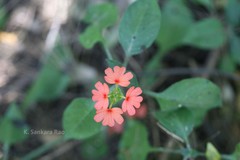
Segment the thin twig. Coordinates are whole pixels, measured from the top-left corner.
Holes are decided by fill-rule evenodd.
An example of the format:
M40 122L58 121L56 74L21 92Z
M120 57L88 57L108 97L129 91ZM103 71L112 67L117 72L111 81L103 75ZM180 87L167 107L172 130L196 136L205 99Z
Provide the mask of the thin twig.
M219 57L220 59L220 53L221 55L220 49L216 49L218 50L215 50L211 53L210 54L205 66L206 66L205 69L206 67L206 72L202 74L203 77L208 78L210 75L212 71L213 71L217 64Z

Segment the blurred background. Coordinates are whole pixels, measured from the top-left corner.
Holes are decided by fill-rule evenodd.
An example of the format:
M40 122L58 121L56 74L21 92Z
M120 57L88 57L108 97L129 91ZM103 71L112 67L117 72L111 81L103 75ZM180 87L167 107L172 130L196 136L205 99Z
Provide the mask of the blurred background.
M117 9L117 20L114 25L105 29L102 33L107 41L107 46L113 55L119 62L123 62L124 56L123 50L118 42L118 25L122 14L133 0L4 0L0 0L0 120L3 121L6 117L10 117L12 123L16 130L13 135L16 139L9 148L9 159L20 159L39 147L54 142L51 147L36 158L41 160L54 159L91 159L102 159L112 160L117 159L118 146L124 127L115 129L108 129L101 135L82 141L72 141L62 142L57 140L62 134L17 134L17 128L26 128L36 130L51 131L55 130L62 131L62 120L63 112L67 106L76 97L91 97L91 90L96 81L102 78L104 69L109 65L106 60L105 48L97 40L90 47L80 39L90 24L84 20L89 6L104 2L111 2ZM173 83L185 78L199 76L208 78L216 83L222 89L223 107L215 109L208 113L204 122L191 136L192 141L197 149L204 151L207 142L211 141L220 152L228 154L232 153L236 145L240 140L240 0L158 0L162 15L160 32L154 44L139 55L134 56L130 59L128 68L134 72L138 78L141 87L155 91L161 91ZM144 109L138 118L148 127L150 145L170 147L180 145L177 141L169 136L156 125L153 117L148 114L148 110L158 108L155 101L150 98L145 98ZM148 155L148 159L171 159L168 154L161 154L153 153ZM0 124L0 140L4 142L5 137L1 133L4 127ZM4 145L0 143L0 158L3 158Z

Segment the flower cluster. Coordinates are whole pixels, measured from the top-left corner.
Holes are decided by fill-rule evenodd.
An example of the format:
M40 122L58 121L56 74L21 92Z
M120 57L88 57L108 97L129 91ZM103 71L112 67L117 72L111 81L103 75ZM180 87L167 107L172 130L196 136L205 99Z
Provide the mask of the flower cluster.
M124 67L115 66L112 70L112 68L108 68L105 70L105 74L106 74L104 78L107 83L109 84L116 85L111 87L111 90L109 87L106 83L97 82L95 85L95 89L92 90L92 95L93 93L92 99L95 103L96 102L94 106L96 110L96 114L94 118L95 122L101 122L102 120L102 125L104 126L108 126L112 127L116 124L114 123L122 124L124 120L122 116L123 112L127 112L129 116L133 116L136 112L136 108L140 108L140 104L143 100L142 96L140 96L142 92L141 88L139 87L135 87L133 86L128 89L125 95L122 93L122 89L119 87L127 87L130 85L130 81L133 77L133 74L130 72L126 72L126 68ZM117 104L123 100L121 108L112 106Z

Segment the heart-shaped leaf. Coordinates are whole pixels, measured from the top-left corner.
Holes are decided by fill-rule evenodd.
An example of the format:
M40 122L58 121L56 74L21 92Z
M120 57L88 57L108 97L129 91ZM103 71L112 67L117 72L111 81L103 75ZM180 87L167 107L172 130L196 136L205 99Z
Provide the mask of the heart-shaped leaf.
M207 160L221 160L221 156L217 149L215 148L213 144L209 143L208 142L206 152L206 156Z
M171 86L164 91L160 93L156 93L154 96L157 100L158 102L161 107L161 111L167 111L172 110L183 107L196 109L197 108L201 108L210 109L221 105L221 99L220 90L215 84L208 80L203 78L189 78L191 79L186 79L176 83Z
M205 115L208 110L221 105L220 91L218 87L207 79L199 78L189 78L191 79L186 79L176 83L171 86L164 91L160 93L152 94L157 100L161 108L161 110L154 115L159 122L161 128L162 128L168 133L179 140L187 142L189 134L192 132L193 128L201 124L203 120Z
M0 141L9 145L19 142L27 138L28 132L28 127L24 122L24 118L18 106L14 104L11 104L5 116L0 119Z
M90 5L87 10L84 19L85 22L90 23L95 26L98 26L100 30L101 30L112 25L116 22L118 15L117 7L111 3L102 3L98 4Z
M238 143L235 148L235 150L231 156L232 160L239 160L240 158L240 143Z
M195 127L201 123L205 115L206 111L202 109L197 109L193 112L186 108L180 108L180 109L173 111L169 111L163 112L159 111L154 114L156 115L154 115L159 122L159 127L163 129L165 131L170 135L175 138L183 142L188 140L188 137L192 131L194 127Z
M97 42L101 42L104 43L104 39L102 35L103 30L108 27L113 25L116 22L118 15L117 7L114 5L110 3L102 3L98 4L90 5L87 10L84 19L84 21L90 24L85 30L84 32L79 35L79 41L84 48L89 49L93 47Z
M149 146L147 131L145 127L141 124L138 122L134 121L130 121L130 124L124 134L121 140L120 145L119 159L122 160L145 160L147 156L151 149L150 144Z
M79 38L79 42L87 49L89 49L93 47L97 42L103 42L102 31L98 28L100 27L96 26L92 25L94 26L90 26L81 34L80 34Z
M120 23L119 32L119 40L127 56L130 56L141 53L142 51L150 46L156 38L158 34L160 27L160 10L156 1L157 0L138 0L129 6L126 11Z
M63 119L63 127L65 132L65 136L66 138L83 139L89 138L97 133L101 130L101 125L93 120L94 116L96 112L93 101L90 99L83 98L79 98L74 100L73 100L64 112Z
M186 44L201 48L206 49L212 49L220 47L225 41L226 39L223 27L219 20L214 18L207 18L205 19L193 24L186 35L183 40L183 44Z

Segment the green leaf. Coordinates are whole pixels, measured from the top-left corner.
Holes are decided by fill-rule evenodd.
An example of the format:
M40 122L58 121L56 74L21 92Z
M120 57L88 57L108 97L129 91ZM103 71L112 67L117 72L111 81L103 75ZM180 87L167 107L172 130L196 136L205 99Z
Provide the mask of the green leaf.
M232 155L232 160L239 160L240 158L240 144L239 142L236 146L234 153Z
M101 124L98 123L93 120L94 116L96 112L93 101L90 99L83 98L80 98L73 100L64 112L63 119L63 126L65 133L66 138L83 139L89 138L90 137L98 133L101 129Z
M7 19L8 18L7 15L6 11L4 7L3 8L0 2L0 29L1 29L6 25Z
M17 105L13 103L14 104L11 104L5 116L10 119L15 120L24 120L24 117L21 111L20 110L18 105L17 107Z
M127 56L130 56L141 53L142 51L150 46L156 38L160 28L160 19L161 17L160 10L156 1L157 0L137 0L137 1L133 3L129 6L124 14L120 23L119 32L119 40Z
M210 109L221 105L222 104L221 99L220 90L215 84L210 81L206 79L200 78L189 78L191 79L186 79L176 83L171 86L164 91L160 93L153 95L157 100L160 106L162 111L166 111L173 110L183 107L185 107L193 110L201 108L206 109Z
M205 155L206 153L206 156L207 160L221 160L221 156L217 149L210 143L207 143L207 149Z
M11 145L22 141L26 138L27 138L27 134L25 134L25 131L29 130L28 129L27 125L24 124L24 118L22 114L19 109L19 107L14 104L12 104L9 108L7 112L4 117L0 119L0 140L3 144L4 143Z
M183 43L186 44L201 48L206 49L212 49L220 47L225 41L226 39L223 27L219 20L214 18L207 18L194 24L191 27L186 35L183 40Z
M19 142L23 140L27 137L27 134L24 134L24 130L27 130L27 128L23 129L25 128L20 128L14 124L12 120L5 118L0 121L0 140L2 143L6 143L11 145L12 144Z
M44 67L43 65L43 67L38 75L36 80L28 92L23 104L24 108L27 107L32 104L39 101L48 101L56 98L63 94L66 89L68 86L70 81L70 77L62 72L57 68L54 66L46 64Z
M227 5L226 8L226 13L225 11L227 19L230 23L231 24L235 26L239 25L240 23L240 4L239 0L229 0Z
M190 27L193 23L193 18L191 12L187 7L183 1L182 1L171 0L167 1L163 9L162 16L161 30L160 31L157 39L157 43L160 45L161 53L165 53L170 50L179 45L180 45L185 35L188 31Z
M69 84L71 79L70 78L69 64L73 64L75 62L71 52L68 48L61 44L57 44L53 51L49 53L44 57L43 57L44 62L42 67L37 75L37 76L34 82L28 91L23 103L21 107L23 108L27 108L28 107L34 103L41 101L49 101L55 99L63 94L64 92L67 88Z
M104 42L104 40L102 34L103 29L112 25L116 22L118 15L117 7L114 5L110 3L99 3L101 4L90 5L88 9L87 10L84 20L85 22L90 23L90 25L84 32L79 35L79 41L84 48L89 49L91 48L98 42Z
M164 91L160 93L152 94L154 93L149 94L156 98L161 108L162 109L155 114L156 119L158 119L161 128L178 140L187 142L189 134L192 132L193 128L201 124L207 111L210 109L221 105L220 91L218 87L210 81L206 79L200 78L189 78L191 79L186 79L176 83L171 86Z
M145 160L151 148L148 141L148 137L146 128L143 125L136 121L130 121L130 125L129 126L124 133L120 143L120 150L119 155L118 155L120 160Z
M230 52L233 59L236 63L240 64L240 52L239 54L240 48L240 44L239 46L240 42L240 37L239 37L233 33L231 33L230 42Z
M234 73L236 70L237 65L233 59L230 55L231 54L225 54L221 59L221 61L219 67L223 72L232 73Z
M118 15L117 7L114 5L110 3L99 3L101 4L90 5L87 10L84 20L86 22L98 27L101 30L112 25L116 22Z
M108 154L109 148L107 144L107 134L104 132L100 132L100 133L88 139L87 139L82 143L81 144L81 154L85 160L92 160L101 159Z
M181 108L174 111L167 111L165 112L159 111L154 114L155 118L159 121L159 126L171 136L183 142L184 141L188 141L188 137L192 131L194 127L195 127L201 123L205 115L206 111L202 109L196 109L193 111L190 110L186 108Z
M79 41L82 46L87 49L89 49L93 47L97 42L103 42L103 39L100 28L97 26L91 25L93 26L88 27L83 33L79 35Z

